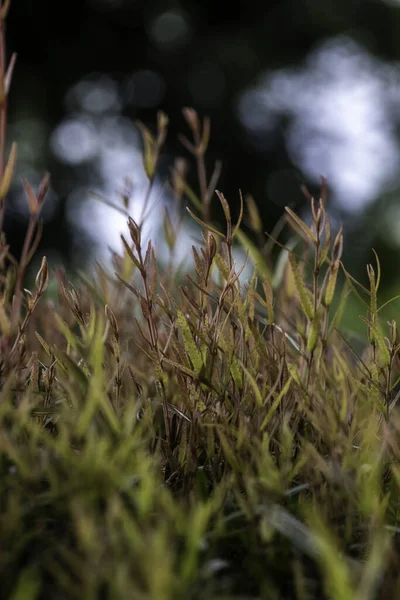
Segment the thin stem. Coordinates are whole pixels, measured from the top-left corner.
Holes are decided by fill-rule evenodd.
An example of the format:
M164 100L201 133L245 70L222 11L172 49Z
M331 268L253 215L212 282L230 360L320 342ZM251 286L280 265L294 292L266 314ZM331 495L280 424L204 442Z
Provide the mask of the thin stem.
M14 300L12 310L12 324L15 328L19 319L22 301L22 288L25 272L28 262L27 258L29 253L30 247L34 232L38 222L38 215L36 214L31 216L28 227L27 233L25 237L23 248L17 274Z
M210 222L210 204L207 180L207 176L205 163L204 156L204 152L198 150L197 155L197 167L201 198L204 208L204 220L207 224Z
M5 45L5 23L3 19L0 19L0 182L3 178L5 166L6 129L7 109L7 95L5 81L6 66ZM0 230L2 232L4 215L4 202L2 202L0 206ZM0 11L2 7L2 0L0 0Z

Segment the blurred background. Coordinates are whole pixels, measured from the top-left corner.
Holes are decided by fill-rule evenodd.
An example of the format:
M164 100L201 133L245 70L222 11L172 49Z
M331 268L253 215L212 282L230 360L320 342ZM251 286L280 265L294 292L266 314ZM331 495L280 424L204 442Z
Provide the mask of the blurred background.
M226 5L210 0L145 0L12 0L7 26L8 53L18 52L10 99L8 138L19 143L17 176L7 206L6 231L16 255L23 239L27 214L26 201L22 193L21 176L37 185L45 171L50 171L53 185L44 210L45 228L39 253L73 268L88 266L94 258L109 260L108 246L120 250L119 232L126 230L124 215L93 198L93 191L122 206L120 195L126 176L132 180L133 192L129 210L134 218L139 216L147 183L141 157L142 137L134 122L139 119L154 131L160 108L170 117L169 135L161 159L159 177L152 196L162 205L171 201L164 182L177 155L190 159L189 177L195 178L195 165L177 138L179 132L190 134L182 115L182 107L189 106L211 118L211 137L206 166L210 175L216 160L221 159L224 166L218 187L233 206L238 206L239 188L256 199L266 231L271 231L287 204L302 215L308 206L299 187L304 183L318 197L321 176L327 176L329 189L329 210L335 225L345 222L345 261L351 273L365 281L365 263L373 261L372 246L377 250L383 265L385 294L395 293L400 283L400 0L240 0ZM160 236L161 209L151 212L152 236ZM180 247L185 254L191 239L189 232Z

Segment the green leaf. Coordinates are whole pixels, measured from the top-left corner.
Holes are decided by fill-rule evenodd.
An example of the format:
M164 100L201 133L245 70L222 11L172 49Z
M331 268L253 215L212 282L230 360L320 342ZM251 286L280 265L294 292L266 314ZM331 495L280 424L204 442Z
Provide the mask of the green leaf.
M243 248L248 252L251 259L257 271L262 278L262 279L266 279L271 280L271 274L268 268L265 260L261 253L246 234L239 228L235 234Z
M196 377L200 374L201 371L204 366L202 355L200 351L197 347L193 338L190 328L184 315L182 311L178 310L177 316L177 320L184 342L186 351L188 355L193 366Z
M263 397L261 393L257 383L254 377L253 376L241 361L240 362L241 368L242 368L253 390L258 406L262 406L263 404Z
M49 357L53 356L52 355L50 348L46 342L40 335L39 333L35 331L35 335L38 340L42 346Z
M290 253L289 256L289 260L292 271L297 292L299 297L300 303L304 312L307 316L310 321L312 321L314 316L314 311L309 294L308 290L303 279L296 261L294 254Z
M8 600L35 600L39 595L41 586L38 568L33 566L25 567L20 574L15 588Z
M282 389L277 396L271 406L260 428L260 431L263 431L268 425L272 417L278 408L283 398L288 392L294 378L292 374L291 374Z
M315 235L307 225L288 207L286 205L285 209L286 211L291 217L302 231L305 235L308 241L312 241L314 244L317 243L317 239Z

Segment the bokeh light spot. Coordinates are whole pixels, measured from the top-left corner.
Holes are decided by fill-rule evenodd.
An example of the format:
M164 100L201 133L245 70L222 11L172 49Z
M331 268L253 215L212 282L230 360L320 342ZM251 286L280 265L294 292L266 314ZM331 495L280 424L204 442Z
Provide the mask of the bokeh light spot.
M54 131L50 140L50 145L53 152L59 160L70 165L78 165L92 159L96 154L98 150L98 138L96 130L90 119L83 117L76 117L63 121Z
M171 50L181 46L189 39L190 29L187 20L184 15L184 14L176 10L169 10L157 16L152 22L149 33L151 38L155 44L165 50Z

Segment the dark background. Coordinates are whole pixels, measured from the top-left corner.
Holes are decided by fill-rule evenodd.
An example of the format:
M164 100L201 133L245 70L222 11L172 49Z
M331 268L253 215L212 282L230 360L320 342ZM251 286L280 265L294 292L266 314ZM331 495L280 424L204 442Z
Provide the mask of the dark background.
M271 230L287 203L299 212L306 206L299 184L305 183L316 194L321 174L327 176L330 187L330 211L336 226L343 219L346 230L346 260L356 275L372 257L370 249L373 245L383 260L386 286L397 283L400 245L399 171L400 157L400 2L396 0L299 0L216 2L117 0L12 0L7 26L8 52L18 53L9 106L8 141L16 140L19 145L17 177L8 201L6 231L16 254L24 235L26 210L21 188L22 175L36 185L46 170L52 174L52 189L44 215L46 223L40 251L72 267L86 265L96 256L107 257L107 243L118 249L118 234L126 219L89 197L93 189L116 203L124 176L130 176L136 184L131 213L136 216L145 184L139 154L141 141L134 123L138 119L154 129L157 111L162 108L170 117L170 132L161 163L160 181L166 177L174 156L187 156L177 138L178 131L188 133L181 111L187 105L211 117L212 131L208 160L209 173L218 157L223 160L223 174L218 185L233 206L238 205L238 188L256 198L267 231Z

